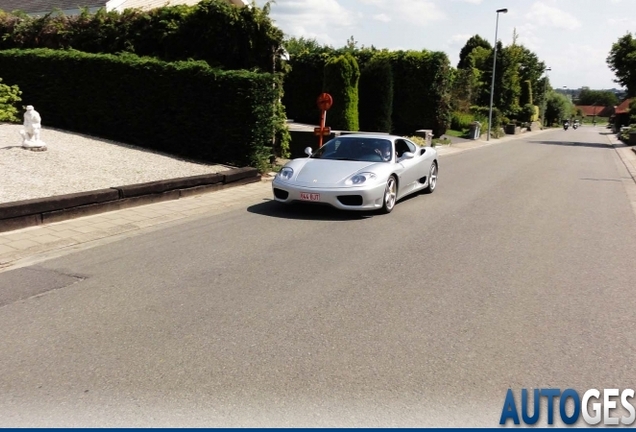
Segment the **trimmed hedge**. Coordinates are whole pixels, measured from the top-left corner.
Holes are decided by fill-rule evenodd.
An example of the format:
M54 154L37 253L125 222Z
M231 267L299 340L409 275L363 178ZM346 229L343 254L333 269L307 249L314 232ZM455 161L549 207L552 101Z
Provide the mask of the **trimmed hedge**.
M370 60L361 72L359 84L359 113L360 127L363 131L378 132L391 132L392 127L391 118L393 107L393 75L390 62L388 56L376 56Z
M312 124L318 125L320 120L320 111L317 106L316 100L323 90L324 72L324 66L328 57L326 54L310 53L306 54L300 54L293 57L290 63L291 71L286 74L283 82L284 90L283 103L290 118L297 122Z
M394 133L401 135L412 135L417 129L428 128L432 129L435 136L440 136L445 133L450 123L450 75L450 63L448 58L444 53L423 51L398 51L392 55L392 61L394 81L394 96L392 121Z
M360 71L356 59L349 53L340 56L330 58L326 63L324 69L324 81L323 90L331 95L334 100L333 105L328 113L329 124L332 129L337 129L349 131L359 131L358 99L358 87L360 75Z
M35 106L42 114L44 125L115 140L159 151L207 161L262 167L269 160L275 123L274 109L279 97L279 76L245 71L221 71L210 68L206 63L193 61L168 63L158 60L128 55L91 54L74 51L41 49L29 50L0 50L0 69L7 80L16 84L22 89L24 102Z
M269 3L264 8L231 6L226 0L204 0L193 6L179 5L162 7L146 11L131 9L121 12L101 10L94 14L86 12L76 16L67 16L51 13L42 17L17 16L0 11L0 49L27 48L75 49L86 52L115 54L121 52L130 52L140 56L149 56L168 61L203 60L211 66L229 69L258 69L269 72L273 70L274 53L279 54L282 46L283 32L269 19Z

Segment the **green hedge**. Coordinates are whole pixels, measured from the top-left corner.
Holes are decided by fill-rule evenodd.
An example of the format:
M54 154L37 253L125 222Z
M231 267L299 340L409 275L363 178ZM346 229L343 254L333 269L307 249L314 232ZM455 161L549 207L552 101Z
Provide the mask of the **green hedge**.
M212 69L204 62L168 62L128 55L89 54L76 51L37 49L0 51L0 67L6 80L20 86L24 103L34 105L42 115L44 125L111 139L155 150L207 161L262 167L269 159L275 124L274 110L279 96L278 76L245 71L220 71Z
M286 74L283 82L284 90L283 103L290 118L297 122L313 124L318 125L320 120L320 112L317 106L317 99L323 89L324 73L324 68L328 55L317 53L294 55L290 61L291 71Z
M434 136L440 136L445 133L450 123L450 74L450 63L447 56L442 52L414 51L399 51L392 54L392 62L394 82L394 90L393 113L392 119L394 132L401 135L412 135L417 129L433 129Z
M324 81L323 90L328 93L333 97L334 101L332 106L328 113L328 125L333 129L337 129L351 131L359 131L359 125L358 102L359 101L358 88L360 75L360 71L357 62L353 56L349 53L331 58L326 62L324 69Z
M375 132L391 132L392 128L391 118L393 109L393 75L389 58L384 55L374 57L369 61L361 72L359 84L359 117L361 130Z
M204 0L193 6L180 5L162 7L147 11L129 9L121 13L116 11L106 12L102 9L94 15L86 12L76 16L68 16L52 13L42 17L17 16L0 11L0 49L27 48L73 49L94 53L110 53L129 52L142 56L149 56L168 61L187 60L205 60L210 66L228 69L258 69L269 72L273 70L273 53L279 53L282 46L283 34L273 23L269 16L269 4L260 9L254 5L240 8L230 5L226 0Z

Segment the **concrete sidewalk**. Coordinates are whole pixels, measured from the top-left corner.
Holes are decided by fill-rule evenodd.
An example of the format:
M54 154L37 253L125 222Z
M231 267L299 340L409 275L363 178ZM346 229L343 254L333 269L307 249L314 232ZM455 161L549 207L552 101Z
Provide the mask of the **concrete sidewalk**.
M264 177L262 181L232 188L203 194L172 201L166 201L53 223L0 233L0 272L29 265L72 252L92 247L180 223L186 219L191 220L222 213L272 199L270 177ZM438 151L441 158L486 146L503 143L545 132L537 131L486 141L476 140L455 145L439 147Z

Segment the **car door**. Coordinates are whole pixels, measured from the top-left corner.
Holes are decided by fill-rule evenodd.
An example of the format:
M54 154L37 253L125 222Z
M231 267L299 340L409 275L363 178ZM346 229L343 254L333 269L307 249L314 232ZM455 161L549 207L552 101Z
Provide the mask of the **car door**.
M417 171L419 157L416 155L412 158L405 158L402 154L409 152L415 155L416 145L405 139L398 139L395 141L396 161L403 169L399 175L399 195L402 196L410 192L417 186L417 181L422 175Z

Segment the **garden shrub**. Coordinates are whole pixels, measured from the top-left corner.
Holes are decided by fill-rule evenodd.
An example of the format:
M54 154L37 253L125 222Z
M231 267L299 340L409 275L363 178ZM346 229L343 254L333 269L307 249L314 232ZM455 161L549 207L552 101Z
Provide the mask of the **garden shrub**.
M0 122L19 122L20 120L18 116L19 112L17 105L21 100L20 96L22 92L19 89L17 85L10 85L4 84L2 78L0 78Z

